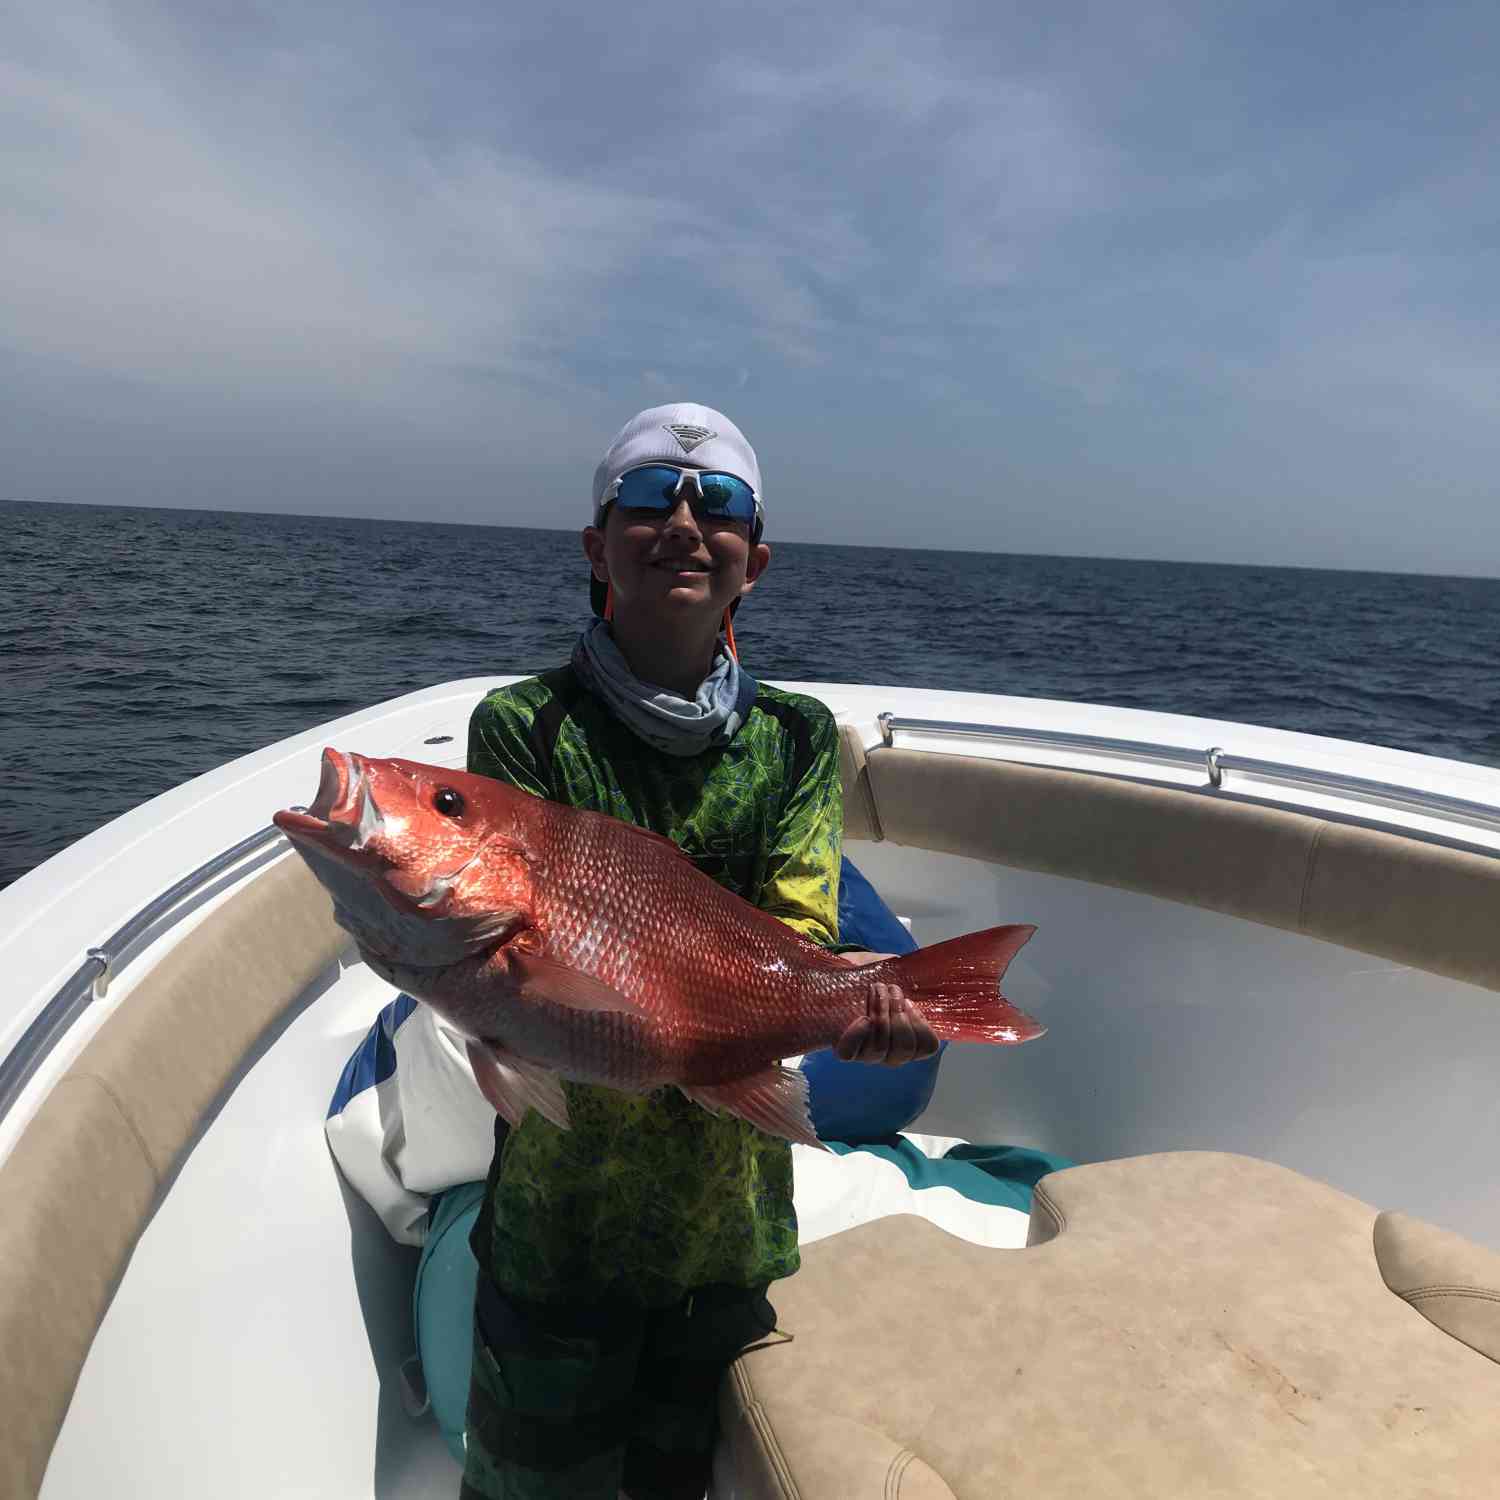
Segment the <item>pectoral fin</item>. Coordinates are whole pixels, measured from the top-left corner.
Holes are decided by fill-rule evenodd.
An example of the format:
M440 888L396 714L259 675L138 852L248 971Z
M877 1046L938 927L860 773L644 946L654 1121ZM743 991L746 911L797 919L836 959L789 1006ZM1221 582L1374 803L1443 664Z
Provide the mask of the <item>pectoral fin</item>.
M587 1013L615 1012L636 1016L642 1015L640 1009L616 990L601 981L549 958L522 951L509 954L509 969L523 998L542 1000Z
M513 1127L519 1126L529 1108L533 1108L560 1129L570 1129L567 1103L558 1076L550 1070L525 1061L493 1043L469 1039L466 1048L476 1081L485 1097L502 1117Z
M760 1072L726 1083L709 1085L679 1085L682 1093L691 1100L714 1113L729 1113L746 1120L765 1132L805 1145L826 1149L816 1135L810 1116L807 1077L800 1070L774 1065Z

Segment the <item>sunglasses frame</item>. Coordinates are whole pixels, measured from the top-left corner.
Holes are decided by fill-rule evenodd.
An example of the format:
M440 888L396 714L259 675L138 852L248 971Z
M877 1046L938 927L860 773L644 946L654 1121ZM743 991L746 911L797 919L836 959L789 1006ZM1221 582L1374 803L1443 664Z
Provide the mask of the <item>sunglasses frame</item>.
M721 474L742 484L749 490L754 506L754 515L750 522L754 533L758 537L762 525L761 502L757 490L740 476L725 470L686 467L661 460L656 460L632 466L617 476L607 488L599 503L595 525L602 526L609 505L616 503L622 481L630 474L647 469L661 468L676 472L679 478L671 493L674 499L679 495L684 481L692 476L699 501L705 500L701 476L705 474ZM725 515L717 518L729 520L744 519Z

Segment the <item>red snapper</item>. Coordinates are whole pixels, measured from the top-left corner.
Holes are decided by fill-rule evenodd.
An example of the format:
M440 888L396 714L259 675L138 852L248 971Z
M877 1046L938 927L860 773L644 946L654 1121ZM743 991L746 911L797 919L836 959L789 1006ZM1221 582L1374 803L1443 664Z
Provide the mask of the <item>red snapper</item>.
M670 840L601 814L552 803L493 779L397 759L372 759L326 749L319 792L310 809L278 812L274 819L333 897L335 914L381 976L428 1004L465 1037L479 1087L501 1115L517 1124L530 1106L564 1129L569 1117L559 1078L642 1091L672 1084L704 1108L736 1114L772 1134L816 1146L803 1074L778 1060L832 1045L864 1011L872 982L899 985L940 1039L1012 1045L1039 1037L1045 1029L1002 998L998 981L1034 927L1000 926L862 968L849 965L700 873Z

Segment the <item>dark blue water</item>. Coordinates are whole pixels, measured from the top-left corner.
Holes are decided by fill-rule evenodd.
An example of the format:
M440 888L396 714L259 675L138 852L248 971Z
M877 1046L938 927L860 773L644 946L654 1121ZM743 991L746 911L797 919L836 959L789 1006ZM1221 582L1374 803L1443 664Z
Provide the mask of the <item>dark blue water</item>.
M460 676L542 669L564 660L587 610L586 573L576 533L265 515L0 503L0 886L130 806L226 760L373 701ZM743 660L765 678L903 683L1088 701L1248 721L1500 766L1500 580L786 544L736 623Z

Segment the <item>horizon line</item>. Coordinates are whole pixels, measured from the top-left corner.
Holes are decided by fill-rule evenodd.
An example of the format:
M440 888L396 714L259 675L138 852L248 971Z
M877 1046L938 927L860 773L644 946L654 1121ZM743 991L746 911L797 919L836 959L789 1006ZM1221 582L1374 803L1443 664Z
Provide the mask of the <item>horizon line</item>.
M772 545L795 547L823 546L889 552L910 552L922 554L1028 558L1047 560L1136 563L1172 567L1238 568L1252 570L1275 570L1500 583L1500 575L1488 573L1455 573L1298 563L1238 562L1199 559L1128 556L1109 554L1006 551L958 547L925 547L891 543L812 541L785 539ZM561 535L577 535L583 527L560 527L490 521L413 519L389 516L175 505L148 505L0 496L0 505L31 505L81 509L163 512L183 514L267 516L296 520L360 521L399 526L456 526L476 529L548 532Z

